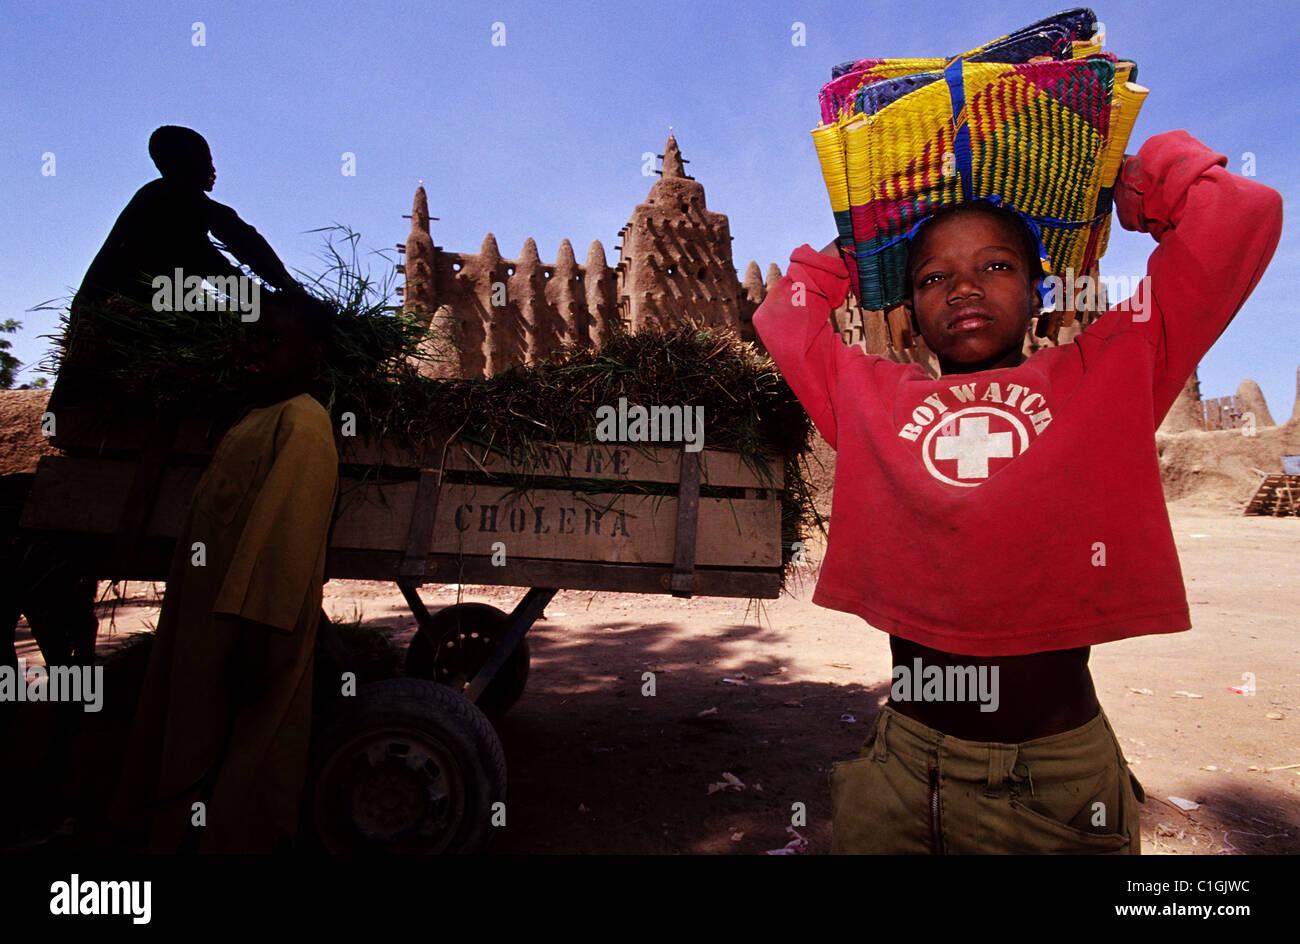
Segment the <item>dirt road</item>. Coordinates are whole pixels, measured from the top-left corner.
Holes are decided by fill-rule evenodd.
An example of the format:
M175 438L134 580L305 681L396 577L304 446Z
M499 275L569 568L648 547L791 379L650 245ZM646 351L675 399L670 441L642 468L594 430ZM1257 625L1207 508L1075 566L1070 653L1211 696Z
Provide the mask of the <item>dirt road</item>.
M815 565L789 584L790 596L763 602L563 591L529 635L533 658L529 689L498 727L509 761L509 817L490 848L495 853L625 852L754 854L784 846L795 803L806 807L809 853L825 853L831 844L826 772L832 761L854 756L887 692L891 672L887 637L856 618L810 604ZM1300 520L1244 518L1234 508L1175 505L1171 511L1195 626L1191 632L1122 641L1093 648L1092 665L1098 694L1149 797L1142 811L1143 853L1296 853L1300 842ZM326 607L334 618L384 627L403 645L414 624L393 585L336 580L326 586ZM126 721L104 719L74 774L86 797L104 795ZM461 601L483 601L508 610L522 595L522 589L429 586L422 593L431 609ZM117 608L117 638L156 617L148 585L131 584L129 605ZM1233 694L1248 672L1254 676L1256 695ZM728 773L745 786L708 793ZM655 695L643 695L645 672L654 673ZM1186 812L1166 798L1179 797L1200 805Z

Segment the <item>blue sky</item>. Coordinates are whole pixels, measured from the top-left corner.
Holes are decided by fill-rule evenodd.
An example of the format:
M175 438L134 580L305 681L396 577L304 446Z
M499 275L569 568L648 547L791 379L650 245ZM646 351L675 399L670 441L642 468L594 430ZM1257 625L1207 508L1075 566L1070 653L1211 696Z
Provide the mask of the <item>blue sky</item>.
M308 231L338 222L360 233L363 248L390 250L406 237L413 188L424 179L439 246L472 253L490 230L508 258L532 235L546 261L568 237L581 261L591 240L600 239L612 261L618 232L655 178L642 174L642 154L661 151L671 124L712 209L729 215L736 264L785 262L803 241L821 247L835 232L809 133L818 120L817 92L835 62L870 55L947 55L1055 12L1057 4L1010 2L987 6L956 2L564 3L213 2L4 3L0 39L0 201L8 221L0 232L0 317L24 321L13 352L30 365L47 349L54 316L27 308L74 291L117 215L138 187L158 175L145 150L150 131L165 123L201 130L211 144L219 177L211 197L232 206L268 239L291 270L321 272L322 237ZM1180 126L1227 155L1234 171L1250 151L1258 178L1281 191L1289 207L1300 206L1300 134L1295 121L1300 79L1293 51L1300 33L1283 3L1129 2L1093 6L1107 29L1107 48L1140 63L1140 81L1151 89L1133 143ZM1256 293L1200 367L1203 395L1226 396L1248 375L1260 383L1277 420L1291 413L1300 348L1300 320L1290 283L1300 263L1300 245L1291 226ZM1116 228L1102 271L1138 276L1154 242ZM342 174L344 152L356 154L356 176ZM794 23L805 24L806 46L791 43ZM505 45L493 45L493 23L505 24ZM55 175L41 174L44 154L55 155ZM206 46L192 44L195 22L202 22Z

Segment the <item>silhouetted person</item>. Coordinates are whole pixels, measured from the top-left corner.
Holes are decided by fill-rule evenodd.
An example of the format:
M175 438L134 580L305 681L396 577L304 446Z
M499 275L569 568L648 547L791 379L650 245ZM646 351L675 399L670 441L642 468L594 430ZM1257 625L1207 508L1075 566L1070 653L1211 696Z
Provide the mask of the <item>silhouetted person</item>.
M163 176L142 186L125 207L90 266L70 308L70 341L49 408L74 402L94 405L100 401L93 343L76 345L77 329L85 321L93 322L95 310L115 296L148 311L158 290L151 285L156 276L174 277L176 270L206 279L242 276L210 239L209 234L220 240L224 248L276 290L301 290L265 239L232 209L207 197L217 180L209 146L201 134L184 127L162 126L149 137L149 154Z
M209 233L221 241L232 254L267 283L280 290L298 287L266 240L231 208L209 198L206 194L214 188L216 174L208 144L202 136L189 128L163 125L152 134L148 153L163 175L140 188L118 218L105 243L93 261L73 302L74 308L104 300L113 292L149 305L155 291L149 284L155 275L171 276L178 267L187 275L226 276L241 274L209 240Z
M109 367L94 340L96 313L109 305L125 305L141 318L150 316L157 290L151 283L156 276L197 276L208 281L244 275L211 241L209 234L272 288L297 293L302 291L265 239L232 209L208 198L217 177L208 144L200 134L188 128L164 125L150 135L149 154L163 176L142 186L123 210L89 268L71 305L68 344L47 408L61 425L60 410L78 405L100 412L110 410L133 421L157 420L161 412L147 411L149 398L113 394L103 370ZM94 609L97 580L73 536L39 535L20 538L11 545L7 534L0 536L2 575L0 579L0 662L14 665L13 633L20 612L26 615L47 664L91 664L98 625ZM59 713L41 778L44 794L59 784L75 719ZM0 710L0 731L14 712ZM165 422L158 427L158 437L170 440Z

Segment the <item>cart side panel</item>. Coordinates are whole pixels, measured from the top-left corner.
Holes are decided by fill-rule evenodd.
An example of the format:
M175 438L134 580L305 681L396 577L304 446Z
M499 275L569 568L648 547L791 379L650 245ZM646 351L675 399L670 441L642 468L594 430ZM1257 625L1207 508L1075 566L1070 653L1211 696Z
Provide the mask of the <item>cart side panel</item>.
M676 497L534 489L525 492L483 485L447 483L443 487L430 554L492 556L495 542L504 542L506 557L636 564L672 564L677 520ZM105 535L117 532L136 464L130 461L47 456L42 459L19 524L23 528ZM755 498L701 498L696 555L697 567L780 568L780 508L776 493L768 491ZM377 485L346 477L341 480L339 512L331 538L331 548L402 552L416 493L415 481ZM152 537L173 537L179 532L201 470L197 467L168 466L145 533Z
M542 476L561 476L582 479L604 479L628 482L676 483L679 477L681 448L623 444L591 445L565 443L540 445L536 456L524 470L500 454L475 445L457 442L449 446L441 460L441 468L448 472L482 473L487 475L527 473ZM782 489L783 485L783 468L780 459L769 458L762 475L749 467L739 453L705 449L701 452L702 484L709 486ZM340 451L340 460L346 464L400 468L419 468L420 464L415 454L392 444L345 438Z
M136 467L132 461L46 456L41 459L19 522L21 528L89 534L112 534L118 530ZM164 471L156 500L145 531L148 536L173 538L179 533L202 470L192 466L168 466Z
M482 485L448 483L443 486L429 553L491 556L500 541L508 557L646 564L673 564L678 500L674 497L532 489L525 492ZM700 498L696 566L747 567L781 567L780 506L774 492L763 498ZM417 484L361 485L350 482L341 500L330 547L392 551L404 550Z

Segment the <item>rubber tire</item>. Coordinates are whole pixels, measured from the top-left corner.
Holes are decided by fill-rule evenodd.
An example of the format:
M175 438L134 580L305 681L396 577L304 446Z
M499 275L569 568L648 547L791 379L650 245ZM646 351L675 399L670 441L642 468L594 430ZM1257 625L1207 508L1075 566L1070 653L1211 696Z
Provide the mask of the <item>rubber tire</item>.
M408 647L404 671L407 677L426 679L451 687L449 679L438 677L434 648L430 638L440 639L455 631L459 622L460 632L476 632L491 639L499 639L505 634L509 616L504 611L483 603L463 603L443 608L433 615L433 633L428 633L422 628L413 636ZM498 719L517 702L525 689L530 671L531 656L526 636L520 642L490 684L475 703L489 718ZM487 654L476 665L481 666Z
M303 818L308 847L330 854L466 854L481 851L492 836L493 805L506 797L506 761L500 741L487 717L465 698L445 687L424 679L395 678L363 685L342 712L325 725L316 742L305 794ZM356 807L345 798L365 791L354 783L331 808L329 799L331 768L349 756L356 757L362 746L391 738L400 745L404 728L408 739L414 730L426 743L433 742L454 770L443 771L436 758L431 762L447 786L447 806L453 809L452 823L428 837L366 837L356 825ZM412 783L409 763L392 762L404 784ZM387 776L370 779L369 788L382 793ZM334 825L322 831L322 822L331 819ZM391 790L387 795L401 797Z

